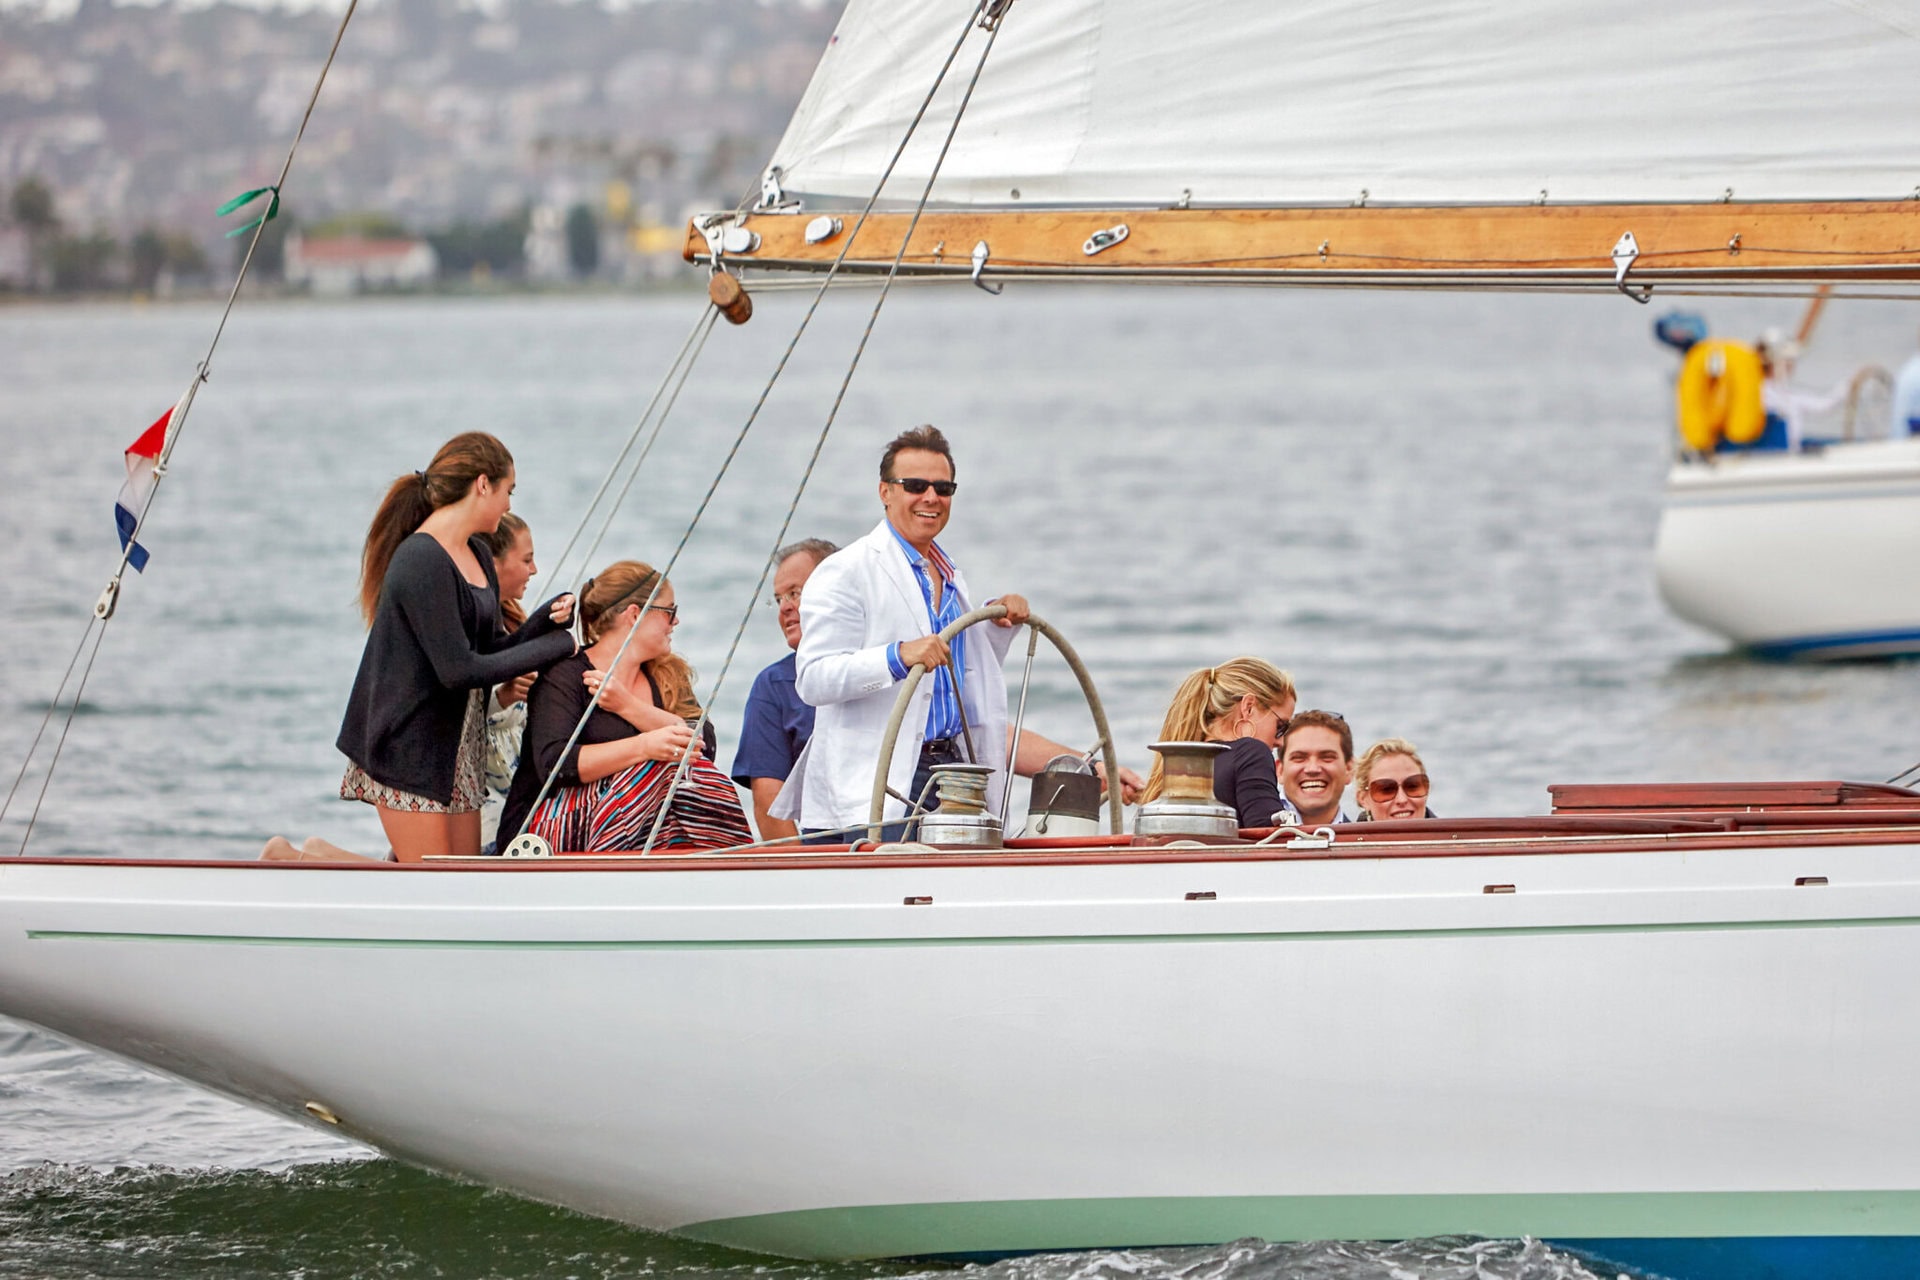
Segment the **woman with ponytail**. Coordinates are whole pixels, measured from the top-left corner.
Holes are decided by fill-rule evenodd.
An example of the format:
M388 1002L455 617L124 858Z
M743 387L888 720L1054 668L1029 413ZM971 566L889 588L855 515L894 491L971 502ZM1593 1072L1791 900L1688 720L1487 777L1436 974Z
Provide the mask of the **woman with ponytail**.
M751 842L753 838L733 782L712 762L716 746L711 723L697 746L689 723L701 717L689 665L670 648L679 612L672 587L657 570L637 561L620 561L584 584L579 605L588 646L545 672L531 692L520 760L498 828L502 849L523 829L546 840L553 851L590 852L636 851L646 846L683 755L695 752L652 847L661 851L715 848ZM550 774L556 774L544 800L534 803ZM567 745L584 715L588 719L571 749ZM588 717L588 708L597 689L601 699Z
M370 631L337 743L350 762L341 786L342 798L374 804L398 861L415 861L428 854L478 855L484 794L485 704L490 688L571 655L571 596L551 600L511 634L501 624L500 593L490 538L507 514L514 482L513 459L499 439L472 431L445 443L426 469L396 478L371 523L363 554L360 601ZM267 856L289 856L292 847L276 837ZM322 855L332 856L332 846L310 841Z
M1193 672L1179 686L1163 723L1161 741L1212 741L1225 743L1228 749L1214 758L1214 793L1217 800L1235 810L1241 828L1265 828L1297 819L1279 792L1273 752L1296 706L1296 692L1290 675L1259 658L1239 657L1222 664ZM1161 762L1156 756L1145 794L1147 801L1157 798L1165 788Z

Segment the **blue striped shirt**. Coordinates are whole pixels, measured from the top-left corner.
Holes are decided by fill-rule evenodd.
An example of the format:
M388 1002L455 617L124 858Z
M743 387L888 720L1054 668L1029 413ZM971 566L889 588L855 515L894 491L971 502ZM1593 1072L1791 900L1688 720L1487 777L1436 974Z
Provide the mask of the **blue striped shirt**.
M922 556L889 522L888 527L913 568L924 599L931 633L936 633L963 615L968 609L957 588L952 562L935 543L930 556ZM962 738L964 727L958 696L960 673L964 665L965 630L954 635L949 643L951 659L946 669L933 671L933 694L925 732L926 739ZM911 669L899 659L900 641L889 644L886 657L895 680L904 679ZM935 609L929 559L944 584L940 606Z

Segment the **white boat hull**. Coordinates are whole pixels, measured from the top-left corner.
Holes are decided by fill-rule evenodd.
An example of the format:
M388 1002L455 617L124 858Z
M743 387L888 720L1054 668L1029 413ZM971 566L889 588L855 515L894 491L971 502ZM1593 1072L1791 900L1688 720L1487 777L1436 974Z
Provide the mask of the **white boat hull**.
M819 1257L947 1254L1236 1239L1404 1238L1456 1232L1601 1241L1665 1237L1920 1236L1920 846L1902 843L1683 850L1641 840L1637 851L1418 857L731 870L583 867L394 870L0 862L0 1011L311 1123L323 1123L403 1159L639 1225L774 1253Z
M1920 445L1920 439L1839 444L1815 453L1733 454L1676 466L1670 474L1654 557L1659 590L1674 614L1743 646L1773 656L1836 658L1920 652L1920 523Z

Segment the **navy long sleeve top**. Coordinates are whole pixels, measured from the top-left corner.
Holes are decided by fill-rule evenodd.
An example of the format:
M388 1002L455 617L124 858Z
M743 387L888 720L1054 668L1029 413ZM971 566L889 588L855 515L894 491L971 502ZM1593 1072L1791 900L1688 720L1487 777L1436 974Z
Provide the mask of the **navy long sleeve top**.
M402 541L389 565L336 746L377 782L445 804L452 798L461 730L471 689L483 689L556 662L575 651L572 636L552 621L549 607L538 608L518 631L508 635L499 621L497 580L490 548L483 537L468 541L488 580L486 587L473 586L431 534L417 532Z
M1221 803L1234 808L1240 828L1264 828L1276 825L1275 814L1291 809L1280 793L1273 750L1256 738L1242 737L1228 742L1226 751L1214 758L1214 794Z

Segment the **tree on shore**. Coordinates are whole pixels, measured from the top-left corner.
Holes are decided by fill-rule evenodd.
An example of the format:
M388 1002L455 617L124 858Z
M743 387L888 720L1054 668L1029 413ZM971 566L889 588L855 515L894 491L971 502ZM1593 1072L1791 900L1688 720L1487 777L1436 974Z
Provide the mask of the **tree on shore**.
M52 243L59 231L60 222L53 194L46 184L37 177L29 175L16 184L9 198L8 211L11 221L25 232L30 263L30 288L44 287Z
M85 235L61 236L54 239L47 253L47 265L50 271L53 289L57 292L78 292L102 289L112 284L111 269L120 251L118 243L104 232L96 231Z
M584 202L571 207L565 222L564 229L570 267L575 275L583 278L592 275L599 265L599 227L592 209Z
M52 193L42 181L34 176L28 176L17 183L10 197L9 210L12 220L32 235L43 235L58 229L60 223Z
M148 225L138 232L128 246L130 283L137 292L154 293L163 272L171 272L178 276L200 276L207 272L209 265L202 247L190 237L180 232L166 232Z

